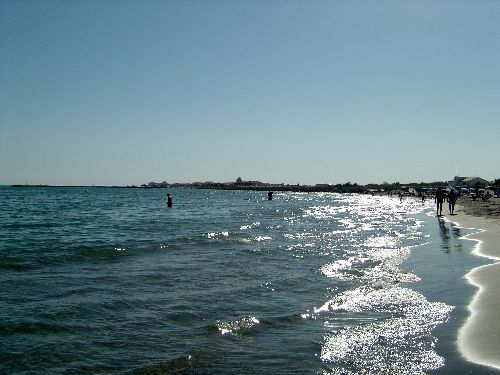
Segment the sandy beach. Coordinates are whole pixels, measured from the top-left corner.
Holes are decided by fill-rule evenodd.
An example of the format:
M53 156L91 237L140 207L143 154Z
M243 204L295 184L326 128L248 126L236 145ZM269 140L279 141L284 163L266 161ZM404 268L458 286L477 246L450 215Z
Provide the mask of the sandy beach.
M474 249L475 254L491 259L493 263L473 269L466 275L466 279L478 289L469 306L470 316L460 331L458 338L459 349L466 359L472 362L500 369L500 323L498 319L500 308L500 198L491 198L488 202L474 201L466 197L462 197L458 201L454 216L446 215L448 219L461 227L478 229L474 233L466 236L467 239L476 241L477 243Z

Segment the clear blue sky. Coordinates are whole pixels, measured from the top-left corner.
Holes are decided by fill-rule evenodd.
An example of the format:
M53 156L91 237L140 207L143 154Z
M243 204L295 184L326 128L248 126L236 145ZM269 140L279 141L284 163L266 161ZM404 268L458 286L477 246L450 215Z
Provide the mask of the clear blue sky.
M458 160L459 175L500 178L500 1L490 0L341 1L245 0L157 0L0 0L0 184L18 183L88 185L140 184L151 181L182 182L252 180L281 183L410 182L445 180L453 178Z

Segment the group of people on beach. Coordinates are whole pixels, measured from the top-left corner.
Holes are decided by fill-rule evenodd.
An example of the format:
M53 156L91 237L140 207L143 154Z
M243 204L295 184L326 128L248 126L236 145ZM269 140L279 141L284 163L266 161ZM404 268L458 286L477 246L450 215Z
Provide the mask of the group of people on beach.
M442 216L442 210L444 201L447 200L448 202L450 215L454 215L455 204L458 198L458 194L455 189L452 188L448 193L439 186L434 197L434 201L436 204L436 216Z

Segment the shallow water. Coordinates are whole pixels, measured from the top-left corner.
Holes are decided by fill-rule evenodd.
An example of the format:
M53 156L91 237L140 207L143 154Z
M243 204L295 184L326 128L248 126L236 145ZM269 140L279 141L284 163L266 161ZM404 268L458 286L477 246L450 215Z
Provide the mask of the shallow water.
M354 195L275 193L273 201L267 201L267 193L185 189L173 190L174 208L166 208L166 190L87 188L18 188L0 187L0 372L10 373L197 374L306 374L387 373L410 374L451 371L458 368L466 372L479 369L462 361L454 346L456 330L468 314L464 306L474 291L462 278L467 269L485 262L469 254L473 243L458 239L463 231L426 213L433 210L416 200Z

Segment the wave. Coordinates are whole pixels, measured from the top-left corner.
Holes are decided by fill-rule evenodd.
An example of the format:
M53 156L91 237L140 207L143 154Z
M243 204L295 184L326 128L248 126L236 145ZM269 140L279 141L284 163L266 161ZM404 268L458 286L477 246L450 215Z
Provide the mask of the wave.
M247 316L240 319L227 321L216 321L215 326L219 333L223 335L242 335L250 332L255 329L261 324L261 320L254 316Z
M135 369L130 372L131 375L181 374L190 374L211 373L209 370L210 365L213 361L214 354L209 351L198 351L194 353L180 356L171 360L148 365Z
M21 272L33 270L34 270L40 267L35 263L31 261L22 259L17 260L9 259L1 259L0 257L0 269L3 269L9 271L17 271Z
M58 333L62 333L71 331L70 327L66 325L50 323L39 321L22 321L24 322L4 323L0 323L0 336L7 336L15 334L37 334Z
M219 334L223 336L245 336L257 333L265 329L285 328L290 329L299 324L303 324L304 320L299 312L294 314L269 316L263 317L258 317L250 315L238 319L225 321L219 320L216 321L208 327L211 332Z

